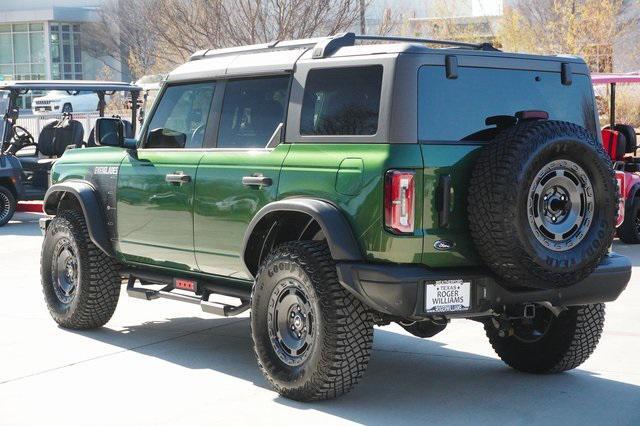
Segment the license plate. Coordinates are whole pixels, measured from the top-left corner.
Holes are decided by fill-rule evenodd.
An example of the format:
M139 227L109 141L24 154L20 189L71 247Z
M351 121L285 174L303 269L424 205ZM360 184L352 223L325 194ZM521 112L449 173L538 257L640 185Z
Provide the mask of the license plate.
M471 294L471 281L458 280L439 280L426 282L426 299L425 308L427 313L461 312L470 310Z

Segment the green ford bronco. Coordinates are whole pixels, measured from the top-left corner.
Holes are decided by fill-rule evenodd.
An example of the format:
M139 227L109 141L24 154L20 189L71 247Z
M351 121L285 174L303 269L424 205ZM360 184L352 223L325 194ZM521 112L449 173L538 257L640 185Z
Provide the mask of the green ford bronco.
M602 332L605 302L614 301L627 286L632 268L628 259L610 252L620 200L612 165L602 146L588 66L579 58L505 53L487 45L441 42L429 49L430 40L346 35L198 52L168 76L136 140L125 138L119 118L100 118L94 131L98 147L70 150L54 165L46 197L41 272L44 295L53 319L65 328L85 329L103 326L113 315L124 279L130 296L146 300L165 298L199 304L204 311L229 317L251 309L251 334L259 367L278 393L303 402L345 394L364 374L372 349L373 326L396 322L417 337L430 337L445 329L450 319L465 318L481 322L496 353L512 368L531 373L560 372L578 367L592 353Z

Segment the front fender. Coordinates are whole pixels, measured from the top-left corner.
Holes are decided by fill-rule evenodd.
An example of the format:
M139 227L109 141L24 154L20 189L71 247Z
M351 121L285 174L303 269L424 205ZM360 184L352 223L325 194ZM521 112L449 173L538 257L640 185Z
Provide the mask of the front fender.
M115 253L113 247L109 238L102 206L95 188L91 183L81 180L68 180L51 186L45 194L43 206L46 214L53 215L57 214L59 204L63 197L74 197L77 202L81 206L91 241L102 251L111 257L115 257Z

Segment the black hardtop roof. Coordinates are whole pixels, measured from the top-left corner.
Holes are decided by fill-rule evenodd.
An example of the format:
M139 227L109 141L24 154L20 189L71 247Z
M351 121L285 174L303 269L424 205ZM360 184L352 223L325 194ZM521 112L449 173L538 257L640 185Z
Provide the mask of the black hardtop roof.
M0 90L53 90L76 91L104 91L108 92L117 91L126 91L130 92L143 90L142 88L131 83L111 81L64 80L12 80L10 81L0 81Z

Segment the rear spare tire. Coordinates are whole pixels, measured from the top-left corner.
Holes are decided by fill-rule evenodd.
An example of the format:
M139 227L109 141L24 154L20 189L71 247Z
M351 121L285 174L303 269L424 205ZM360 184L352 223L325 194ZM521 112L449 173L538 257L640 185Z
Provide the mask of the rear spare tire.
M482 259L508 287L555 288L573 284L587 277L596 267L610 246L614 235L618 194L612 165L602 147L586 129L571 123L547 120L522 122L502 132L482 150L475 165L469 189L469 219L472 238Z

